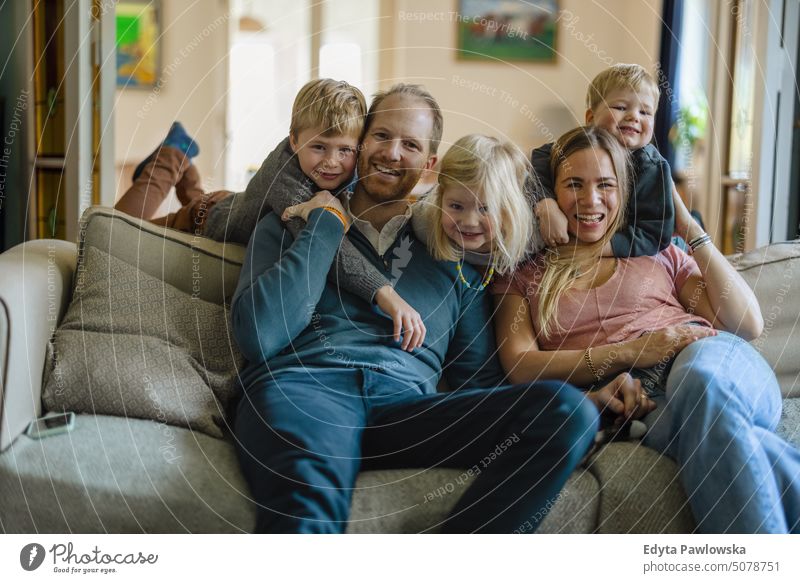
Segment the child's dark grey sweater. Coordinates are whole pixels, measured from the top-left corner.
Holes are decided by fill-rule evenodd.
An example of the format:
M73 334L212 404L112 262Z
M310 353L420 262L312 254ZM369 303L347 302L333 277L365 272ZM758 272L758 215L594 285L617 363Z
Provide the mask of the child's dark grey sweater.
M218 241L233 242L246 245L260 219L273 210L279 217L286 208L309 200L320 190L312 180L303 173L286 137L267 157L258 171L248 184L245 191L228 196L211 208L204 229L204 235ZM338 252L336 260L336 271L332 270L329 276L345 289L372 303L377 290L390 283L345 237ZM304 221L294 218L286 225L296 238L304 226ZM343 194L346 186L333 194Z

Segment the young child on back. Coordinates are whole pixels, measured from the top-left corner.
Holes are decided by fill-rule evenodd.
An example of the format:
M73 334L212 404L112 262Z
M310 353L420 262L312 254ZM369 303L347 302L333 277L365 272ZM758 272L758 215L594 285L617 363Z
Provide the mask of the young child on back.
M655 255L669 245L674 229L673 184L669 165L652 143L654 118L660 94L659 88L651 75L638 64L616 64L599 73L590 84L587 94L586 124L603 128L616 136L629 152L633 171L632 190L627 209L628 224L613 236L604 254L619 257ZM534 211L538 219L540 232L546 246L554 247L568 242L567 219L556 204L550 164L553 143L534 149L532 156L533 169L542 187L534 192L535 204ZM585 216L577 219L588 222L596 221L599 217Z
M367 110L363 94L356 88L343 81L320 79L311 81L298 92L293 105L289 135L269 155L243 192L233 193L224 190L205 194L200 185L199 175L190 160L200 152L198 146L179 123L173 124L165 140L134 172L134 184L115 205L116 209L162 225L221 241L247 244L258 221L271 210L280 216L288 207L308 201L320 191L328 191L337 196L347 190L354 177L358 145ZM417 313L396 293L387 279L344 238L337 257L337 271L331 274L343 288L378 306L393 319ZM182 206L177 212L158 218L153 217L173 186ZM304 228L301 220L293 217L286 225L295 237ZM406 350L418 347L404 344Z
M437 187L425 198L414 205L412 223L418 238L426 241L432 256L438 260L455 261L460 284L470 287L485 288L495 274L508 274L536 245L530 201L525 194L525 184L531 168L525 156L513 143L478 134L469 134L457 140L442 158ZM464 260L483 272L483 281L470 283L461 273Z

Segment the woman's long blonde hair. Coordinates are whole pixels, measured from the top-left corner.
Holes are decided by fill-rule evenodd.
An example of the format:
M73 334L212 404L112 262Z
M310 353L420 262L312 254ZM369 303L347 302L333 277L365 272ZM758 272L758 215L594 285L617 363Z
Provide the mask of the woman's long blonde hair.
M431 195L428 208L433 226L428 241L431 254L438 260L459 261L463 256L463 249L449 238L442 227L443 195L448 186L455 185L467 188L483 196L492 226L493 238L491 252L495 271L500 274L509 273L529 253L533 235L533 221L530 198L526 195L526 181L530 174L530 162L517 146L510 142L479 134L470 134L459 139L452 145L442 159L437 187Z
M557 178L562 166L570 156L585 149L596 149L605 151L610 157L616 176L619 201L619 209L616 216L611 220L608 230L599 241L588 245L570 244L545 251L544 261L545 265L543 276L539 284L539 305L535 316L539 331L545 338L551 334L553 324L560 332L562 330L555 316L560 298L567 291L572 288L580 274L601 261L603 248L617 231L624 226L627 203L629 197L630 173L630 164L627 150L620 143L617 138L604 129L594 126L585 126L569 131L558 139L553 147L550 160L550 169L554 188L558 188Z

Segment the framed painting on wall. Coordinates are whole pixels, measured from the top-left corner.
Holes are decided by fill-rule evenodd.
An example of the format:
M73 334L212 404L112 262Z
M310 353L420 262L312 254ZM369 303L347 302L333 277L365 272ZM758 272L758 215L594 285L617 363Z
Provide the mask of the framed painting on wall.
M156 85L160 73L161 59L160 39L161 35L161 8L159 0L120 0L116 6L116 43L117 65L117 87L151 88Z
M555 63L557 55L556 44L560 0L458 0L456 19L458 28L457 41L457 54L459 59L470 60L522 61L544 63Z

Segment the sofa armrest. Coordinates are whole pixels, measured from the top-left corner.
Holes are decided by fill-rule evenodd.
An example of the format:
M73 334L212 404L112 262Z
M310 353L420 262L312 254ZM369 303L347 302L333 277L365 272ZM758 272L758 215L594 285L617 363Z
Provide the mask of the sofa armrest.
M47 343L67 308L72 289L72 280L77 258L76 244L54 240L37 240L19 245L0 255L0 378L0 451L5 450L12 442L41 411L41 390Z

